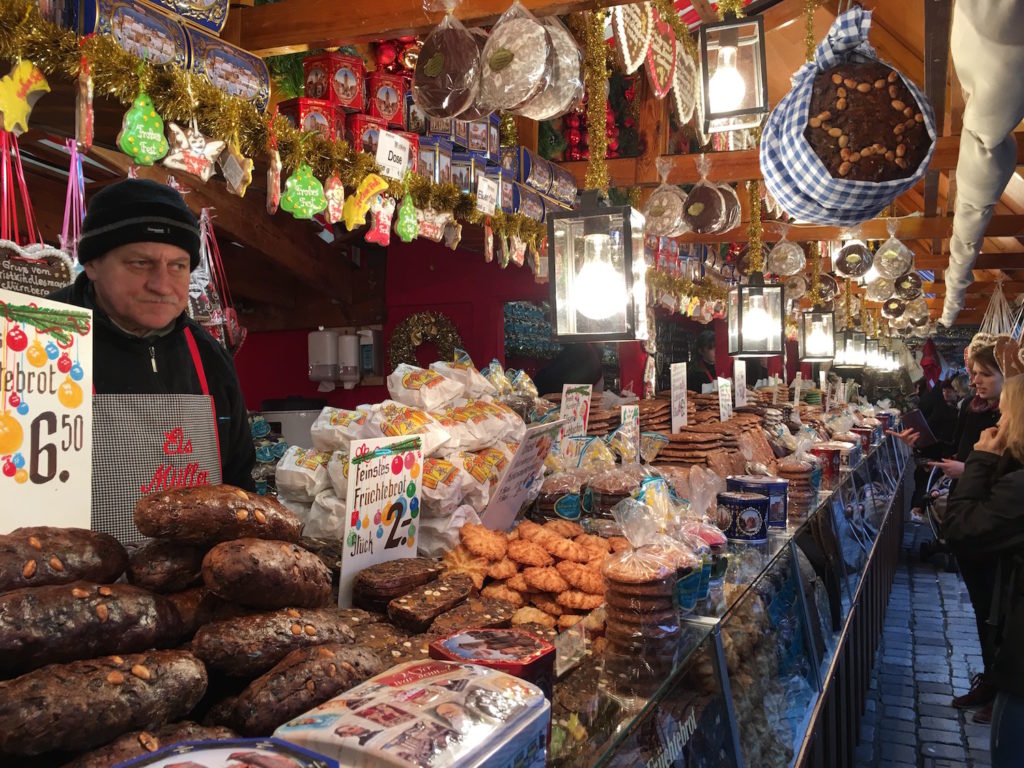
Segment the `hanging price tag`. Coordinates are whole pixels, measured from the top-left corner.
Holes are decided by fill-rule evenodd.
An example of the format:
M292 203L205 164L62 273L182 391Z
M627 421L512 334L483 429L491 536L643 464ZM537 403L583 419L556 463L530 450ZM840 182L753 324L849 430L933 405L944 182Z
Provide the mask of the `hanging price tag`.
M736 359L734 362L734 377L735 399L735 406L739 408L747 405L746 368L746 364L745 360Z
M672 433L678 433L682 427L688 425L686 381L687 377L687 363L673 363L670 367L671 395L671 416L672 422L671 429Z
M638 405L620 406L620 414L621 424L627 437L629 438L632 444L634 453L632 459L634 463L639 463L640 459L640 414Z
M476 210L488 216L493 215L497 207L498 201L498 182L494 179L482 175L478 177L476 193Z
M409 164L411 145L407 139L389 131L380 131L376 156L376 162L385 176L399 180L403 179Z
M731 419L733 411L733 405L732 384L729 379L719 377L717 380L720 412L720 421L724 423Z
M793 406L797 407L800 402L802 382L802 374L798 372L793 383Z

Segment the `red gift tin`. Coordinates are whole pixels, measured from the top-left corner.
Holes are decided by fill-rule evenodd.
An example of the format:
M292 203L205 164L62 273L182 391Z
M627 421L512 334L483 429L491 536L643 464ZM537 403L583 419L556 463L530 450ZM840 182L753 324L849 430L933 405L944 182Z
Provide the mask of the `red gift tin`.
M478 628L461 630L432 642L429 647L430 657L436 659L472 663L502 671L537 685L550 700L554 678L555 646L551 643L523 630Z

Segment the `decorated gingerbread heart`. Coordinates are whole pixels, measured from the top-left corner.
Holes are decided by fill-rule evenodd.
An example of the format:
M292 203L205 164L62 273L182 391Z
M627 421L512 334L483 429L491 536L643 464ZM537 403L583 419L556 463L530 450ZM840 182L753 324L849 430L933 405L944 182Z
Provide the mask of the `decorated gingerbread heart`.
M616 44L616 50L624 72L630 74L637 70L644 62L650 45L653 23L653 9L649 2L632 5L621 5L613 8L611 14L611 22Z
M667 21L663 20L656 9L652 9L654 24L649 48L646 60L648 78L654 95L659 99L665 98L672 86L676 60L676 50L677 42L674 31Z

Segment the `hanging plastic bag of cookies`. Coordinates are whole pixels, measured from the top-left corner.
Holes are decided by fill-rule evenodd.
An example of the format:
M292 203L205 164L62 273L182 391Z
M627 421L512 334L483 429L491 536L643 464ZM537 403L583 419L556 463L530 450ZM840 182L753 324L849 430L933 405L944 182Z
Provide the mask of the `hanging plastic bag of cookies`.
M539 22L548 33L551 44L548 63L550 71L546 86L525 103L511 111L516 114L538 121L555 119L569 112L582 101L584 92L582 64L583 60L582 51L570 31L557 16L548 16Z
M491 384L495 388L495 397L502 398L511 395L513 391L512 385L505 373L503 366L497 359L493 359L491 363L481 372L484 376Z
M725 199L717 185L708 181L707 177L711 167L711 159L706 155L699 155L694 163L702 179L691 189L685 200L683 218L689 229L698 234L710 234L721 231L726 222L727 210Z
M428 12L447 11L445 17L427 36L420 51L412 81L412 92L415 103L427 116L440 118L457 117L470 108L478 96L480 88L481 60L476 38L451 12L456 4L451 0L425 0L424 7Z
M895 236L898 226L898 221L894 218L888 218L886 226L889 237L877 250L874 256L874 266L878 273L884 278L895 281L910 270L913 263L913 252Z
M789 228L789 224L781 221L777 226L781 238L770 251L766 263L767 271L781 277L790 277L803 271L806 265L806 256L802 247L798 244L786 239Z
M551 81L553 69L552 48L552 34L546 26L516 0L502 15L492 29L481 56L481 97L484 103L499 111L513 111L525 105L546 88Z
M643 462L649 464L655 460L663 448L670 442L668 436L655 432L649 432L641 432L640 447L640 455Z
M661 237L676 237L690 230L684 219L686 195L680 188L667 182L673 163L673 157L664 156L656 159L656 166L661 182L651 195L644 207L643 212L645 219L645 233Z

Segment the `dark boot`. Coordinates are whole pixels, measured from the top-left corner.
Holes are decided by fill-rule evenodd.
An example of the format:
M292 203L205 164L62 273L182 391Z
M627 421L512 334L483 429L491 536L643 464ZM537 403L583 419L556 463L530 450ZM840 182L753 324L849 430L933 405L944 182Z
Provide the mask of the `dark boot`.
M995 697L996 691L995 686L988 682L983 674L979 673L972 678L970 691L952 699L952 706L957 708L964 709L987 705L991 704Z
M989 703L974 713L972 720L973 722L981 724L990 724L992 720L993 708L994 701L990 701Z

